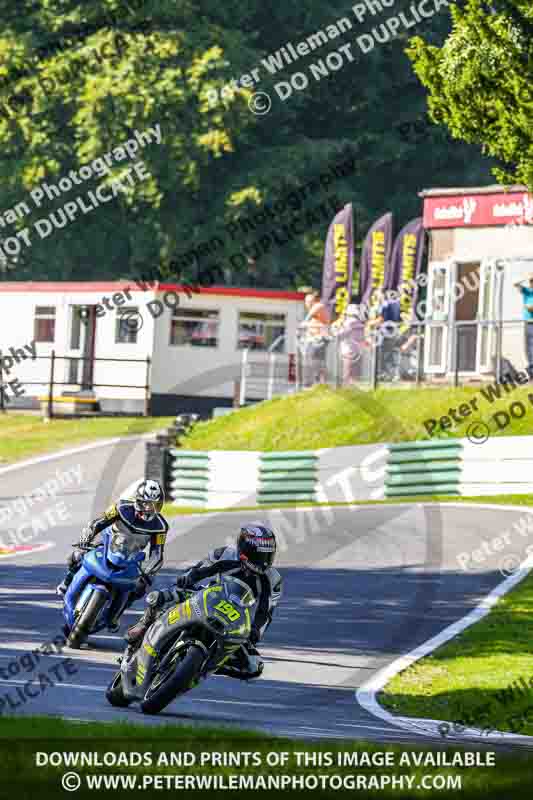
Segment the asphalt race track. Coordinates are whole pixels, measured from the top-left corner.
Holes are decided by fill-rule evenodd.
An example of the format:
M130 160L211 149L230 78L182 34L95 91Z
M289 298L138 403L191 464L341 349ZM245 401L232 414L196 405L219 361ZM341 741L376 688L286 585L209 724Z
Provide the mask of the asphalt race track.
M498 568L503 554L492 554L473 571L462 571L456 556L507 530L518 512L467 507L378 506L273 512L236 512L183 517L172 522L164 570L158 578L158 586L168 582L174 568L185 566L234 535L241 521L260 518L270 520L279 533L280 565L286 582L284 598L261 649L267 663L263 677L251 685L223 677L213 678L155 718L146 717L133 707L125 711L109 707L103 694L122 648L121 634L93 636L91 649L42 657L38 670L42 672L69 654L79 670L31 701L3 712L13 714L52 714L79 720L127 720L149 724L191 722L241 725L282 735L315 738L358 738L388 741L416 741L416 737L369 715L355 701L355 690L378 669L422 643L471 610L503 578ZM31 510L34 517L62 502L69 518L51 529L33 534L32 544L50 544L39 552L0 558L0 668L6 669L19 657L58 635L63 621L54 588L63 575L65 559L82 526L143 472L143 442L102 447L1 473L0 507L43 484L58 470L81 469L82 483L68 487ZM32 678L36 673L11 675L0 677L0 697ZM33 518L21 515L0 525L0 547L8 531ZM122 630L134 621L138 611L129 611L123 619Z

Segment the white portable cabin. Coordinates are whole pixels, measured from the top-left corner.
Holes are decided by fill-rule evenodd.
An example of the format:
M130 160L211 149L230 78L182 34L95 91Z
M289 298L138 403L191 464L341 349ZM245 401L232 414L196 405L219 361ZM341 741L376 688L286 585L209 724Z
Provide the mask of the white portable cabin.
M216 406L230 406L233 401L244 349L262 356L274 348L279 359L287 362L294 347L297 326L303 317L303 295L297 292L221 287L202 288L194 293L179 285L156 283L144 289L130 281L111 282L0 282L0 349L2 369L1 377L10 405L35 407L48 392L51 370L51 358L54 351L54 396L85 389L96 397L102 410L141 412L148 393L151 400L151 412L156 415L193 411L206 415ZM16 378L22 386L25 394L15 398L15 387L5 385Z

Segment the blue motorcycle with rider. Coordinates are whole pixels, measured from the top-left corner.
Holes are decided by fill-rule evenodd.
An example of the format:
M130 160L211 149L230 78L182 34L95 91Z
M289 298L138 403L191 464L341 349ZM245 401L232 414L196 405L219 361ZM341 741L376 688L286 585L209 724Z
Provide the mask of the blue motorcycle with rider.
M142 598L151 584L153 577L163 564L163 556L168 524L160 512L164 502L164 493L158 482L146 479L137 488L134 500L120 500L86 528L68 561L68 572L56 591L64 600L63 613L65 621L64 631L69 647L78 648L93 634L105 629L115 633L119 628L119 621L123 613L136 600ZM101 542L97 544L94 539L101 534ZM147 560L145 550L149 546L150 550Z

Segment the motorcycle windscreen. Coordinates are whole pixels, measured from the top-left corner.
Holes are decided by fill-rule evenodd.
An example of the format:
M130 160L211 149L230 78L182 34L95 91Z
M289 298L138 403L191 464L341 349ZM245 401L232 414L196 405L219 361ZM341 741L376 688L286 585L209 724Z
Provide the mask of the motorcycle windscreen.
M132 534L128 532L113 532L110 538L108 552L108 559L116 565L120 565L127 561L133 560L146 547L150 540L150 535Z
M247 585L238 579L224 576L220 584L209 588L204 591L204 604L207 617L222 623L226 631L226 635L232 638L247 638L251 630L251 611L256 604L255 597Z
M224 593L227 600L239 607L244 608L250 608L255 604L256 600L255 596L250 587L245 583L239 579L232 576L224 576L222 583Z

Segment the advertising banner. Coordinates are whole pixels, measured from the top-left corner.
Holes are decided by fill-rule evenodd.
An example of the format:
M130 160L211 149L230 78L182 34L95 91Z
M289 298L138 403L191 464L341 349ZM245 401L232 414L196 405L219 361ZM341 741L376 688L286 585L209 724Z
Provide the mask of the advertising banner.
M424 246L425 233L422 218L415 218L402 228L395 241L388 274L385 283L385 288L389 290L398 290L400 294L400 311L402 320L407 323L412 319L417 300L418 290L418 279L421 270Z
M384 286L385 277L388 272L392 247L393 219L392 213L388 212L380 218L372 225L367 234L362 248L359 283L359 301L366 306L375 301L375 291Z
M347 204L334 218L328 230L325 249L322 284L322 300L330 313L332 321L342 315L351 298L353 273L354 253L354 225L352 204Z

